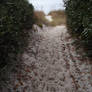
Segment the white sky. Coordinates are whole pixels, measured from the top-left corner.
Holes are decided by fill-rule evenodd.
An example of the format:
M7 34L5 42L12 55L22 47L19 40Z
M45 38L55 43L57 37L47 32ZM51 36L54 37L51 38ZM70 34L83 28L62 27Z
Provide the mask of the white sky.
M36 10L43 10L46 14L50 12L52 10L64 9L64 5L63 0L29 0L29 2L33 4Z

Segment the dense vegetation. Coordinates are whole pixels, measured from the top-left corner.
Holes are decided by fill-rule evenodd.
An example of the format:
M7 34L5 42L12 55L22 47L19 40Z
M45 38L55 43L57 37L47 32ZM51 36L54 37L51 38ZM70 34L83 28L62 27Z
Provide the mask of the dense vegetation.
M33 11L34 11L33 6L30 4L29 4L27 0L1 0L0 3L0 75L5 69L9 69L9 67L13 66L17 61L17 55L22 52L23 52L23 48L27 45L26 42L27 44L28 33L28 29L32 28L32 26L34 22Z
M52 16L53 21L49 24L52 26L62 25L66 24L66 18L65 11L61 10L55 10L53 11L52 11L48 14L51 16Z
M71 34L75 35L80 38L81 38L81 42L79 43L82 43L87 51L88 55L87 53L88 56L92 56L92 0L64 0L66 8L67 19L67 23L68 29L69 29Z

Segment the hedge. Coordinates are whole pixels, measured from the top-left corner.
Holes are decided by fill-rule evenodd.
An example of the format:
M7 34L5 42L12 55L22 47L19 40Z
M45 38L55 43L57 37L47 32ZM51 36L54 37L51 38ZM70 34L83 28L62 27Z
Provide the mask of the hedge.
M74 35L78 35L76 36L79 37L82 39L81 42L87 50L88 56L92 56L92 7L91 3L92 5L92 0L64 0L66 9L67 19L67 25L70 33Z
M32 5L27 2L29 1L25 0L1 0L0 3L0 74L4 68L9 65L12 66L12 64L16 63L17 61L17 56L18 54L23 52L23 48L27 45L26 42L27 44L28 32L29 32L28 29L32 28L32 26L34 23L34 9Z

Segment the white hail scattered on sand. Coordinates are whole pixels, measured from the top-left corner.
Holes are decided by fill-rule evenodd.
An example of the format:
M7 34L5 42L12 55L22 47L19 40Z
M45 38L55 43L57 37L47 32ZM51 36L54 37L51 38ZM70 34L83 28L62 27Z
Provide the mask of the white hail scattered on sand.
M84 52L83 51L77 52L75 45L72 44L74 41L68 33L66 28L65 26L47 27L45 25L43 29L41 29L35 25L37 30L39 31L34 32L34 34L30 34L29 43L29 44L22 56L21 61L21 68L20 65L16 66L15 72L12 72L11 75L10 80L11 78L11 82L7 82L8 87L6 89L6 86L2 88L2 91L0 88L0 92L92 92L92 66L89 61L88 58L83 56Z

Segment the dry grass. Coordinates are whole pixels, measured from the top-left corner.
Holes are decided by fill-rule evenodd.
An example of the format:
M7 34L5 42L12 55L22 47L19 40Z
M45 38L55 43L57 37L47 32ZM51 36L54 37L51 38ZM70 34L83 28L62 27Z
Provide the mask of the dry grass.
M53 20L53 21L49 24L53 26L60 25L65 25L66 23L66 18L65 11L61 10L57 10L59 11L52 11L48 14L52 16Z
M66 24L66 18L65 11L61 10L57 10L59 11L51 11L48 15L52 16L53 21L52 22L48 21L45 17L46 16L44 12L42 11L35 11L34 13L36 21L36 24L41 27L42 27L42 23L43 24L51 26L64 25Z
M48 21L45 17L45 13L42 11L35 11L34 14L35 14L36 24L40 26L43 24L48 25Z

